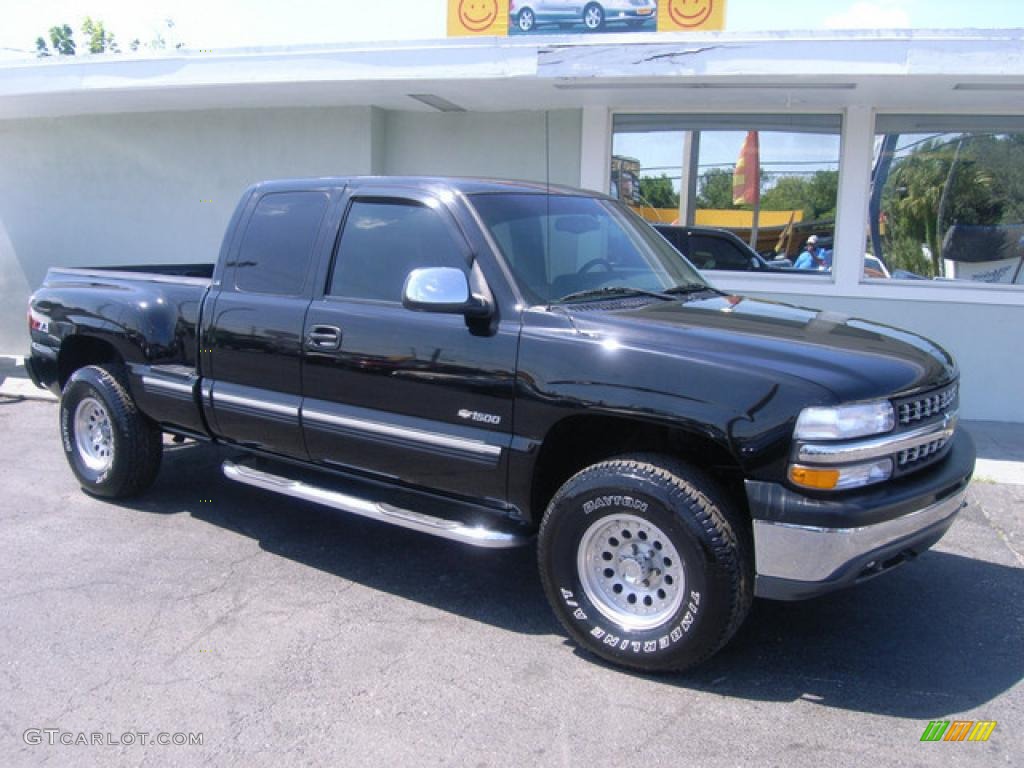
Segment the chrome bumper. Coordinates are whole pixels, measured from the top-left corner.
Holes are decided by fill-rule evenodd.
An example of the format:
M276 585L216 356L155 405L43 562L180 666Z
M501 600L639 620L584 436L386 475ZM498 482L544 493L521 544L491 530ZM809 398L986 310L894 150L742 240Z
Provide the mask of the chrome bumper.
M876 575L903 560L902 553L916 554L934 544L946 531L965 504L966 487L946 499L914 512L889 520L856 528L831 528L807 526L757 519L753 521L757 582L756 593L763 596L796 599L822 593ZM778 590L778 583L788 584L790 589Z

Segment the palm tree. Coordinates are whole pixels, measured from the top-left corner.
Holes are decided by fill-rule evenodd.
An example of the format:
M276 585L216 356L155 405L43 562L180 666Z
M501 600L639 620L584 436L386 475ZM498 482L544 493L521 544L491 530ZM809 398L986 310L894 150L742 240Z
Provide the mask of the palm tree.
M926 244L931 251L934 273L942 275L941 243L944 232L939 229L952 224L993 224L999 220L1002 205L993 193L993 178L991 173L980 167L973 159L960 156L951 142L932 141L919 145L913 152L895 161L883 197L883 208L892 227L891 239L909 239L919 244ZM958 146L962 139L958 136L953 142Z

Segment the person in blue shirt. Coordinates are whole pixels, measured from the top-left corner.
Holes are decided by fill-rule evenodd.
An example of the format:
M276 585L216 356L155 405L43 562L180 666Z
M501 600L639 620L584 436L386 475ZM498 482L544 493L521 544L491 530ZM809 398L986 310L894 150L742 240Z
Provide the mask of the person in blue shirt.
M829 253L823 249L819 249L817 245L819 238L815 235L811 235L806 242L803 251L794 264L794 269L825 271L830 269Z

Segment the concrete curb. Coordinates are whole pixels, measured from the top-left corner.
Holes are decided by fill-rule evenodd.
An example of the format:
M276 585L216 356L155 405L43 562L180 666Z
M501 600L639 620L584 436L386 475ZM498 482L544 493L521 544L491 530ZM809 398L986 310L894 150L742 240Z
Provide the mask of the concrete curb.
M30 380L12 377L5 377L0 385L0 397L6 397L30 400L57 402L58 398L54 394L47 390L36 387Z
M29 378L24 366L24 357L19 355L0 355L0 397L56 402L58 398L48 391L35 386Z

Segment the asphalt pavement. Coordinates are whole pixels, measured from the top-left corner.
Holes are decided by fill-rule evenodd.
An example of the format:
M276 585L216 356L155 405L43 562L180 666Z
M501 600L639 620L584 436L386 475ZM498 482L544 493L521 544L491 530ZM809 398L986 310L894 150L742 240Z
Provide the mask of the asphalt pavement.
M1024 485L975 482L966 509L942 543L916 561L852 590L801 603L757 602L735 640L714 659L688 674L657 677L622 672L579 652L566 640L543 599L532 548L498 552L477 550L283 498L226 481L218 466L231 453L207 445L168 445L157 484L129 504L93 499L80 492L61 454L55 403L0 398L0 766L126 765L536 766L709 766L1022 765L1024 750ZM988 742L920 742L921 734L931 720L996 720ZM145 744L159 735L201 734L201 744Z

